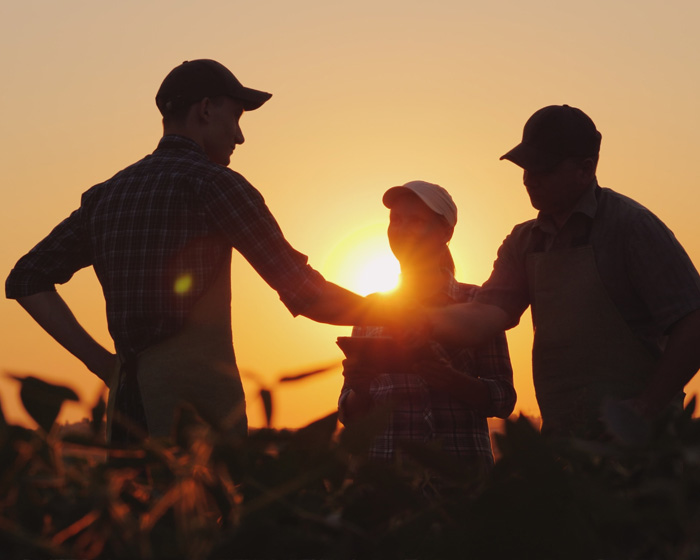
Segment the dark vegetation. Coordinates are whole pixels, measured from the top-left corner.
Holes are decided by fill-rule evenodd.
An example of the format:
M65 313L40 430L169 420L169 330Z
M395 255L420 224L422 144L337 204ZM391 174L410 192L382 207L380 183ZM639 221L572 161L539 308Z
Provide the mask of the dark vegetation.
M296 431L259 429L243 442L227 439L205 426L191 410L184 408L171 441L148 441L129 450L110 450L103 441L104 403L98 402L82 430L62 431L54 424L62 402L77 398L72 391L28 377L21 378L23 403L40 427L36 431L8 424L0 412L0 559L85 558L94 559L175 558L345 558L596 559L700 559L700 420L693 418L694 400L679 417L662 419L645 431L625 415L609 414L610 441L545 440L525 417L507 421L503 433L494 435L501 455L491 476L481 480L457 466L438 449L422 445L405 446L403 461L388 465L364 465L357 459L385 419L381 410L358 426L338 431L335 413ZM263 394L267 412L272 412L273 392Z

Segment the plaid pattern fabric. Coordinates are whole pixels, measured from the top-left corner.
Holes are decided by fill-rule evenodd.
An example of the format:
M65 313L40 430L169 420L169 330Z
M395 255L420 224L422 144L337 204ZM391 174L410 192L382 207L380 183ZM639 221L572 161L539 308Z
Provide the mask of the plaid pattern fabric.
M369 450L369 457L373 459L390 460L395 456L398 442L405 440L437 443L443 450L459 458L489 466L493 464L493 456L487 421L487 417L494 416L505 418L512 412L516 400L511 363L505 333L502 333L489 343L476 349L461 347L441 347L455 369L479 378L486 383L491 394L492 408L487 411L476 411L451 396L448 392L431 389L418 373L384 373L377 376L371 381L369 392L371 402L374 406L389 405L392 410L388 426L374 441ZM445 294L452 303L468 302L474 298L479 288L473 285L458 283L452 276L445 289ZM385 330L381 327L354 327L353 336L383 336ZM342 418L344 401L350 389L346 381L340 394L339 405Z
M132 356L180 329L197 299L207 290L220 268L228 263L232 247L239 251L280 297L293 314L297 314L320 294L324 282L321 276L307 265L307 258L289 245L259 192L240 175L226 167L210 162L198 143L184 137L164 136L155 152L84 193L81 206L17 263L6 282L6 297L15 298L55 289L55 285L67 282L78 269L93 265L104 291L109 329L119 354Z

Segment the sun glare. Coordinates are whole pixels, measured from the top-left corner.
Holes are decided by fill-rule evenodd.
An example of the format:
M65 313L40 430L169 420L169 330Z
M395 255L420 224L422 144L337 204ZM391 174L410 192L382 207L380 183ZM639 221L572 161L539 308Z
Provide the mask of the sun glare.
M366 295L371 293L389 291L395 288L399 280L400 268L398 262L391 252L386 235L386 224L374 224L357 230L345 237L333 248L324 265L323 271L327 278L348 289L362 295Z

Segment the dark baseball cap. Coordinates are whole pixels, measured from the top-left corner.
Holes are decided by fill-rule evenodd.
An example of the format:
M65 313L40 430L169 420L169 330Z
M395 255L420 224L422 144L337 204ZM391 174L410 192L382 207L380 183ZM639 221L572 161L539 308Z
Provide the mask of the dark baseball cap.
M579 157L595 156L599 153L601 136L592 120L582 110L566 105L551 105L536 111L525 124L521 143L516 146L499 159L506 159L529 171L542 171L554 168L565 159L572 156Z
M188 106L206 97L213 97L225 95L235 99L241 103L246 111L257 109L270 98L273 94L245 87L237 79L225 66L213 60L207 59L198 59L184 62L172 70L164 79L156 95L156 103L162 114L172 110Z

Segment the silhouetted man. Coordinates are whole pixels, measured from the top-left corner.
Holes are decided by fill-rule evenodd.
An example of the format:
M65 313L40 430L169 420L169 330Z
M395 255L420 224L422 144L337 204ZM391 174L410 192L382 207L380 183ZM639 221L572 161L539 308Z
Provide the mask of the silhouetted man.
M452 338L476 343L516 324L527 307L531 305L534 327L533 370L536 393L541 412L543 433L596 437L602 430L599 420L602 404L609 398L623 402L649 418L657 414L677 398L682 402L682 389L700 367L700 278L689 257L670 231L656 216L633 200L597 184L596 173L601 136L591 119L578 109L566 105L545 107L533 114L524 127L522 142L503 156L524 169L523 181L534 209L540 210L537 218L516 226L500 247L492 274L472 303L434 311L431 316L434 334L439 338Z
M155 152L84 193L79 207L15 265L6 282L7 297L17 299L37 322L102 380L115 386L116 410L130 421L127 425L114 422L112 441L129 442L144 432L156 437L169 435L177 407L185 399L216 425L242 435L246 430L245 401L232 345L230 307L231 301L230 265L232 248L240 252L275 291L294 315L301 314L318 321L345 324L359 323L364 299L329 283L307 264L307 257L290 247L259 192L243 177L227 167L234 148L245 141L238 122L243 112L258 109L272 94L242 86L229 70L214 60L193 60L176 67L166 76L155 98L163 118L164 134ZM67 282L78 269L93 266L105 294L109 331L114 341L117 357L101 346L82 328L55 289L55 284ZM119 369L118 383L112 383L115 370Z

